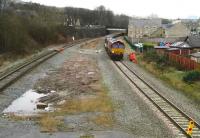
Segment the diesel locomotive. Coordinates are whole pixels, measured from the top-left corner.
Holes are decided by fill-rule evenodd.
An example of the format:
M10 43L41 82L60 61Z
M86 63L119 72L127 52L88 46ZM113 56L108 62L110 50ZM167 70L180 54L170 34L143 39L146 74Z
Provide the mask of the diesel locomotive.
M118 40L115 38L108 36L107 38L106 36L105 43L105 48L108 54L112 60L122 60L124 55L125 47L124 43L122 41Z

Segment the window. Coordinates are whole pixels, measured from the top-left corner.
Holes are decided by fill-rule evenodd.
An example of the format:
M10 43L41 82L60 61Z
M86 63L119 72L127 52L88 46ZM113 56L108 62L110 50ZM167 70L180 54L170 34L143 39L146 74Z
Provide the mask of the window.
M124 46L121 42L117 42L113 44L112 47L113 48L124 48Z

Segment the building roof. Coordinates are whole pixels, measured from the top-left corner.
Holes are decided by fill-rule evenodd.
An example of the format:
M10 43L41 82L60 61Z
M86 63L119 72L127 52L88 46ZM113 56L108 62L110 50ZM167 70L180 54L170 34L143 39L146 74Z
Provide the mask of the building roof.
M175 42L172 44L170 45L173 47L179 47L185 43L180 41L179 42Z
M191 35L193 36L188 36L187 40L186 40L189 45L194 48L200 48L200 36L198 35Z
M162 26L165 30L170 29L175 26L177 25L181 25L187 28L188 29L187 25L185 23L179 22L177 22L175 23L163 24Z
M138 27L153 26L161 27L162 25L162 20L158 18L148 19L141 19L133 18L129 20L129 25L133 25Z
M191 56L200 58L200 52L196 52L198 53L194 53L190 54Z
M169 49L169 47L167 46L154 46L155 49Z
M173 28L173 24L162 24L162 28L167 29L171 28L172 26Z
M184 42L176 42L172 44L169 46L172 48L190 48L192 47L188 44Z

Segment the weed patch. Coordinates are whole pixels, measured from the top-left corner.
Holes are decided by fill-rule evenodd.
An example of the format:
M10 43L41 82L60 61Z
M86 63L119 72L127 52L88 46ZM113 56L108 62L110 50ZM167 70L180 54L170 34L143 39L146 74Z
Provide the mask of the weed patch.
M86 135L80 136L80 138L94 138L94 136L92 135L88 135L90 134Z
M39 124L41 128L41 132L55 132L59 130L59 128L63 126L64 125L63 121L55 118L51 116L47 115L48 116L42 116L39 120Z
M111 102L111 99L107 97L106 93L98 93L97 96L98 97L92 98L83 99L77 98L66 101L62 106L61 104L60 110L61 108L60 112L67 114L75 114L83 112L104 112L108 113L109 112L113 112L113 106Z
M93 119L91 120L96 124L100 126L108 127L112 127L115 121L114 120L113 116L110 114L102 114L97 116Z

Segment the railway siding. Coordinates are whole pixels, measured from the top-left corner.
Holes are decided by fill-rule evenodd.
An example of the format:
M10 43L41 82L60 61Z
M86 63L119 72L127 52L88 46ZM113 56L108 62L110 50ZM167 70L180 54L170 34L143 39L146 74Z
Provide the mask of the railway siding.
M46 51L37 56L30 59L29 60L22 63L14 68L10 69L10 70L3 72L0 75L0 91L2 91L7 87L13 83L22 76L35 67L41 63L45 61L55 55L59 53L61 51L57 50L49 50L47 51ZM63 47L64 48L58 48L62 50L63 50L67 48L71 47L84 41L89 40L87 39L82 39L84 40L80 40L74 43L68 44Z

